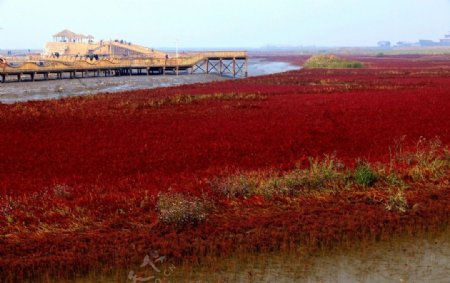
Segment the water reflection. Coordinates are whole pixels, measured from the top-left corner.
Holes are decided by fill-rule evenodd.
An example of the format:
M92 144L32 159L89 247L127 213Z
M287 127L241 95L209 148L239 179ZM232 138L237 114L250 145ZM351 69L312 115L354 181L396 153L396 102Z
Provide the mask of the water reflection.
M309 256L293 253L289 254L273 253L244 258L240 258L224 260L219 266L214 268L219 271L214 273L206 268L199 268L185 273L181 272L172 277L170 282L443 282L450 282L450 230L437 236L423 235L419 237L411 237L393 240L388 242L374 243L364 247L326 252L313 256Z

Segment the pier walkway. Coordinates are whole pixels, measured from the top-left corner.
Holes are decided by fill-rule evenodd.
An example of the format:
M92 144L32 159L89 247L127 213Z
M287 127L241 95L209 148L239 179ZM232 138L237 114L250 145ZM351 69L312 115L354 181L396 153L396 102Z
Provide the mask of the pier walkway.
M200 73L210 74L211 73L235 78L240 77L247 77L248 73L248 56L246 51L224 51L222 52L207 52L185 53L181 54L177 57L167 58L138 57L132 58L116 57L92 58L68 56L62 56L58 58L48 56L25 60L15 60L7 58L0 59L0 78L1 82L47 80L49 79L78 78L104 76L145 75L155 75L176 74L185 73L189 74Z

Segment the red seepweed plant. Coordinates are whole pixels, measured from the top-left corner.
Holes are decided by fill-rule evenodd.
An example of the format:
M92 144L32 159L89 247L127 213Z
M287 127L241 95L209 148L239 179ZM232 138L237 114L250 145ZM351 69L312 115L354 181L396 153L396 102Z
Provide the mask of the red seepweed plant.
M198 261L207 256L223 256L237 251L248 252L281 249L299 245L314 248L386 237L393 233L413 233L421 229L434 230L448 224L450 205L448 160L450 92L450 68L447 57L395 57L393 61L386 57L351 58L364 62L365 69L339 70L310 69L233 81L36 102L0 106L0 281L34 280L43 274L59 277L128 267L139 262L148 251L157 250L176 263ZM404 136L404 140L396 145L393 141Z

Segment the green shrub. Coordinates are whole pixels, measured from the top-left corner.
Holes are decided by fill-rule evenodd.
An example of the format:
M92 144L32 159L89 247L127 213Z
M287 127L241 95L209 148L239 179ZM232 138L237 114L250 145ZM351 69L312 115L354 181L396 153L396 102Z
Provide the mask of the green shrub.
M377 176L371 168L366 164L361 164L360 166L359 164L355 170L354 176L355 180L356 183L363 186L368 187L372 186L377 180Z

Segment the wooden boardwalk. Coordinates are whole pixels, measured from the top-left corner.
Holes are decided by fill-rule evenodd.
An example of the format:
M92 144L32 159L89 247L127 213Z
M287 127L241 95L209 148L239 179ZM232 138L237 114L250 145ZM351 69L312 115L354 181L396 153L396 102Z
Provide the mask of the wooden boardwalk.
M190 74L197 73L213 73L224 76L237 77L247 77L248 73L248 59L247 52L243 51L226 51L222 52L202 52L183 54L176 58L153 58L149 57L129 58L78 58L66 56L62 56L58 58L50 57L41 57L29 60L18 60L10 61L6 58L3 58L0 63L0 76L1 82L46 80L53 79L95 77L99 76L152 75L178 74L182 72Z

